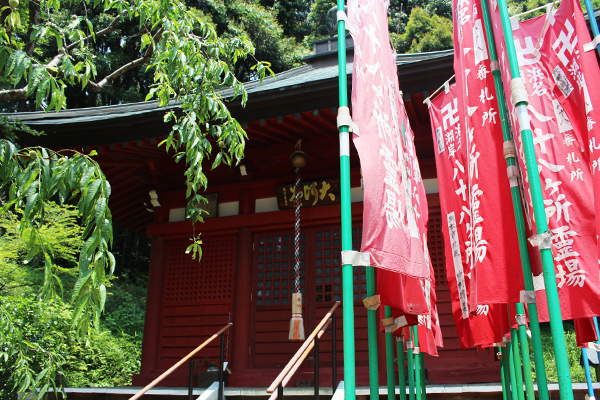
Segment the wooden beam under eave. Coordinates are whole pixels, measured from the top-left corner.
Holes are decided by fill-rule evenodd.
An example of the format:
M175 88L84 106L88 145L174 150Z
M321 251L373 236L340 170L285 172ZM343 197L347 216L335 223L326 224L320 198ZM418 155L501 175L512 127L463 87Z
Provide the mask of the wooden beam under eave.
M333 115L331 108L326 108L328 109L323 109L319 110L319 116L325 120L329 125L336 127L336 132L337 130L337 117Z
M425 125L430 125L430 120L428 108L423 102L425 98L424 93L418 92L420 93L415 93L411 94L411 100L415 109L415 113L416 113L420 124Z
M144 210L131 215L126 218L121 219L121 221L117 220L117 223L122 226L127 227L137 225L139 225L138 221L144 221L146 225L150 224L154 218L154 213L151 213L144 209ZM146 214L150 214L147 218Z
M298 119L295 119L295 116L291 115L292 116L283 116L281 124L285 126L286 128L291 130L304 140L312 140L317 138L318 136L310 132L305 129L300 129L298 126Z
M278 137L284 137L286 142L294 142L298 140L298 139L291 135L283 131L276 126L278 124L268 121L270 120L265 120L265 124L261 125L261 129L265 132L269 132L269 133Z
M415 110L414 105L412 101L405 101L404 103L406 112L410 122L411 122L411 127L417 125L421 124L420 123L418 116Z
M137 215L148 212L144 206L143 208L143 204L138 203L134 203L127 207L125 207L115 211L113 214L113 218L122 224L128 221L132 216Z
M279 123L282 127L284 129L287 131L291 132L299 137L305 136L305 132L301 130L296 127L291 123L290 124L290 119L286 117L282 117L282 121Z
M321 139L324 137L329 136L324 133L320 127L316 126L310 121L306 120L305 117L300 114L300 118L294 120L294 124L301 127L304 131L304 135L309 137L313 139Z
M304 113L307 115L303 115L303 119L306 118L306 120L313 124L314 126L318 126L323 134L331 137L333 136L338 137L338 130L336 124L331 124L327 123L324 119L319 116L312 114Z
M261 141L267 145L271 145L276 144L285 143L285 141L278 137L274 137L270 135L264 133L263 127L259 125L257 121L248 123L248 127L246 129L248 133L248 138L252 140L252 136L256 136L257 140ZM253 133L251 137L250 131Z
M281 135L286 137L289 142L294 142L298 140L302 135L302 131L297 129L290 125L286 123L286 119L285 121L283 117L281 117L281 123L278 116L278 122L276 123L271 120L266 120L266 125L274 131Z
M131 225L131 227L125 229L128 229L139 234L144 234L145 236L145 232L148 226L152 224L154 220L153 216L149 216L147 220L143 219L136 223Z

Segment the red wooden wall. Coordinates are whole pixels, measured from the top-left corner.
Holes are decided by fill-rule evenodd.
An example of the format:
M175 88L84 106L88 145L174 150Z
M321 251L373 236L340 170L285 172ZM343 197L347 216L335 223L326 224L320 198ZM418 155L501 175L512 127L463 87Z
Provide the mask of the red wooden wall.
M231 320L236 324L228 333L226 358L233 373L230 377L230 386L268 386L299 347L299 343L288 342L288 333L291 308L289 301L294 282L292 212L283 211L270 213L219 218L205 222L203 233L203 256L200 264L184 253L190 238L185 223L165 224L154 229L164 238L164 258L153 255L154 263L164 267L154 272L162 278L160 285L151 276L149 288L159 288L156 293L149 293L160 306L154 314L147 316L147 327L160 320L155 348L145 340L141 375L134 376L134 384L145 384L169 367L225 324ZM301 247L301 289L304 295L303 315L306 333L310 332L341 295L339 206L324 206L304 210ZM450 299L446 278L441 219L436 195L429 195L430 211L428 244L436 273L438 305L445 347L439 350L439 358L425 356L429 381L435 383L460 383L498 381L499 368L492 351L461 350L451 311ZM357 385L368 385L367 318L361 299L366 296L365 272L356 266L353 272ZM321 341L321 381L323 385L331 385L331 336L327 333ZM338 380L343 379L342 306L337 309L337 356ZM362 206L355 203L353 207L353 244L357 251L360 243ZM290 383L313 380L312 361L306 361ZM385 384L385 335L379 334L378 341L381 383ZM175 386L187 385L188 370L186 365L164 383ZM218 360L218 339L198 355L197 359Z

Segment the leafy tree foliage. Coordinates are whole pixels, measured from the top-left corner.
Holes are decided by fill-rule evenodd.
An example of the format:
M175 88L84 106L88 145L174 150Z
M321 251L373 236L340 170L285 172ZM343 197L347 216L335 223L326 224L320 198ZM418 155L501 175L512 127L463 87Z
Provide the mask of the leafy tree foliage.
M14 331L19 334L11 336L4 344L6 358L0 362L0 399L16 399L21 390L13 384L30 381L42 391L51 388L58 391L63 386L70 387L122 386L131 384L132 374L139 373L141 349L141 337L124 333L112 334L104 328L82 339L71 326L73 309L68 304L55 299L46 303L28 289L18 295L12 296L0 296L3 306L0 311L9 315L1 321L12 321ZM15 375L13 371L16 363L24 369L16 376L23 381L14 381Z
M32 107L58 111L66 107L69 87L93 96L100 95L122 76L135 70L153 71L146 100L156 98L162 107L178 101L181 112L165 114L165 121L173 123L173 129L163 143L167 150L174 150L176 161L186 160L187 197L199 205L204 199L197 193L207 186L204 161L212 159L212 166L237 163L243 156L246 134L229 112L219 91L229 87L244 104L248 95L231 66L249 57L255 59L251 71L258 80L270 71L269 64L256 61L252 41L240 31L236 35L218 37L213 25L202 13L188 8L179 0L72 0L84 13L72 16L66 25L59 25L69 7L62 7L59 0L36 1L30 0L4 10L0 33L0 70L3 84L11 84L0 91L2 101L28 102ZM52 260L59 255L48 235L52 221L48 218L51 200L63 204L72 200L77 204L78 218L83 226L79 239L82 244L78 258L78 276L72 291L73 310L70 323L78 333L90 337L99 331L101 314L106 302L107 285L117 263L111 249L113 238L112 218L108 204L111 188L93 156L72 151L55 151L38 147L20 149L15 140L15 131L31 131L18 122L0 118L0 191L7 194L0 207L0 215L12 210L18 221L17 235L27 244L26 262L41 259L45 280L38 296L44 302L59 301L63 285ZM0 357L11 360L11 377L17 392L30 392L35 398L44 394L35 390L55 385L61 359L33 344L9 311L0 302ZM134 42L136 58L121 65L119 59L107 61L106 75L99 75L101 69L93 47L97 40L112 33L123 22L137 23L139 42ZM35 376L31 373L34 360L28 352L32 348L45 358L45 367ZM201 241L196 236L187 250L195 255L200 252ZM202 210L198 208L188 212L192 222L202 221ZM89 10L97 9L96 15L111 15L110 19L98 19L100 26L96 26ZM128 40L121 36L120 43Z
M310 26L307 20L307 15L310 10L312 1L306 0L260 0L260 4L265 7L272 9L276 12L278 24L282 27L284 36L289 37L294 37L297 41L301 42L305 36L309 34L310 30Z
M246 0L227 1L217 0L188 0L188 4L196 7L203 12L207 19L211 21L219 37L227 38L248 37L255 47L255 58L269 62L274 72L280 72L300 65L304 56L308 55L310 51L297 42L296 37L301 37L306 27L298 22L302 11L291 8L291 0L283 3L279 1L274 2L264 1L267 5L272 3L272 7L266 7L258 1ZM253 60L248 59L244 60L239 59L234 66L235 76L242 81L254 79ZM296 18L296 23L289 21L282 25L280 21L290 15Z
M337 5L336 0L314 0L307 18L311 28L310 34L305 41L309 42L338 34L336 28L337 26L337 16L331 15L330 10Z
M413 53L435 51L449 49L453 47L452 21L448 19L428 12L420 7L412 8L410 17L405 32L399 35L391 34L391 39L399 53Z

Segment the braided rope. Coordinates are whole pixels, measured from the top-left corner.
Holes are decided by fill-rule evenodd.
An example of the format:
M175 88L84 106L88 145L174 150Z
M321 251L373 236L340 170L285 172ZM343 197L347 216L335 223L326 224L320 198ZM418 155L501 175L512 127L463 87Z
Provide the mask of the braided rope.
M296 195L295 214L295 236L294 240L295 250L295 264L294 268L295 272L295 292L298 293L300 292L300 216L301 202L300 179L300 167L295 169L296 174L295 195Z

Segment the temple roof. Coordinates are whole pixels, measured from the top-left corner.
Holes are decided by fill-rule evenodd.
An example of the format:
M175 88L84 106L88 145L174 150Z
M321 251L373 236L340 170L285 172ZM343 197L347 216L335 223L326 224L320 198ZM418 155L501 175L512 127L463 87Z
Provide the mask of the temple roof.
M177 105L174 101L168 108L159 108L157 100L148 102L65 110L58 112L29 112L8 114L14 118L18 118L33 128L45 131L47 135L40 138L21 138L21 142L25 145L35 144L49 146L86 146L145 139L162 136L169 132L171 126L161 123L166 110L177 109ZM317 67L311 63L297 68L277 74L274 78L269 76L261 83L257 81L244 83L249 95L246 107L242 107L235 99L227 104L233 115L242 123L320 109L337 107L338 66ZM452 74L453 50L435 52L397 55L396 60L401 88L407 101L411 94L434 90ZM230 98L234 92L228 89L221 92L225 98ZM348 75L352 74L352 63L347 64Z

